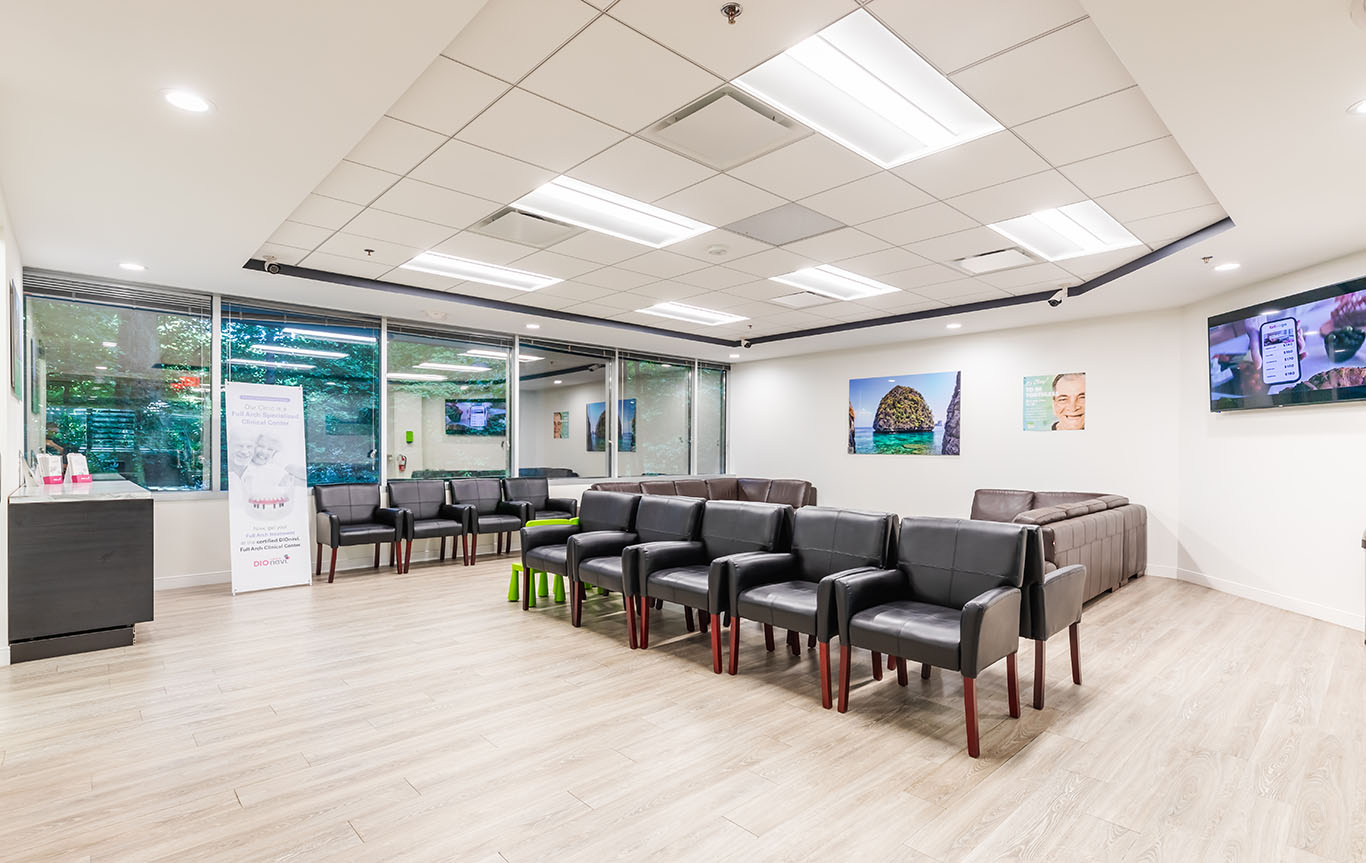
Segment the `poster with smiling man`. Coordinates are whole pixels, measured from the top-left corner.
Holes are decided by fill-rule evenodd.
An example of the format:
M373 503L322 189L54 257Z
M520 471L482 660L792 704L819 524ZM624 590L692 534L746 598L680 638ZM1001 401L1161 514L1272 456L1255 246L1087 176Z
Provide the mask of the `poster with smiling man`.
M1086 386L1086 374L1082 372L1069 372L1046 375L1028 376L1024 377L1023 426L1024 431L1068 431L1085 429Z

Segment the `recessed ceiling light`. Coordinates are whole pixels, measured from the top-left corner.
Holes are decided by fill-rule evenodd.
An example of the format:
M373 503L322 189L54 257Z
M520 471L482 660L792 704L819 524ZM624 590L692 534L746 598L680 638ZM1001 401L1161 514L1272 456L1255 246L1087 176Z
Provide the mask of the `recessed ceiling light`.
M514 208L655 248L661 248L712 230L713 227L686 217L561 175L512 203Z
M378 340L374 337L341 332L318 330L294 327L283 327L282 332L297 337L321 339L325 340L344 341L363 343L374 343Z
M272 353L333 359L345 358L350 355L343 352L332 351L267 344L252 344L251 350L260 353Z
M859 9L735 80L735 85L884 168L890 168L1001 130L1002 126L967 95L867 12Z
M1353 104L1348 108L1348 112L1357 115L1366 115L1366 99Z
M781 276L769 277L774 281L838 300L854 300L899 291L900 289L854 273L828 265L821 265Z
M1017 249L1005 249L960 259L954 262L962 269L975 275L990 272L1036 263L1035 260Z
M104 341L102 343L103 347L110 348L116 348L118 343L111 341Z
M661 302L650 307L636 310L642 313L710 326L743 321L746 317L675 302Z
M559 379L555 379L552 383L557 385L562 384L563 381Z
M729 354L729 358L732 359L739 359L741 355L737 353L731 353L733 354Z
M491 349L471 349L462 353L462 355L495 359L507 360L509 352L505 350ZM536 362L544 359L544 357L531 355L519 352L518 357L519 362Z
M1088 200L1058 208L1039 211L1031 214L988 225L993 230L1048 261L1058 261L1136 246L1141 242L1093 201Z
M400 268L523 291L532 291L561 282L560 278L494 265L433 252L423 252Z
M430 362L423 362L414 367L422 369L430 369L463 372L476 372L489 371L490 367L472 364L461 364Z
M94 369L98 371L103 371L108 370L108 366L95 366Z
M147 270L145 266L139 263L128 261L120 262L118 266L125 271L140 272Z
M946 329L958 329L962 327L963 324L956 322L946 324Z
M446 376L434 374L390 372L385 376L390 380L421 382L438 381L445 381L449 379Z
M1224 272L1235 270L1239 268L1240 264L1236 262L1227 262L1216 265L1214 268L1215 271Z
M183 89L169 89L162 91L163 98L173 106L185 111L195 113L205 113L211 110L212 104L205 98L191 91Z
M525 326L526 329L535 330L540 328L540 324L536 323L527 323Z
M274 361L243 359L232 359L228 361L228 365L237 365L257 367L275 368L293 370L309 370L317 367L311 364L306 364Z

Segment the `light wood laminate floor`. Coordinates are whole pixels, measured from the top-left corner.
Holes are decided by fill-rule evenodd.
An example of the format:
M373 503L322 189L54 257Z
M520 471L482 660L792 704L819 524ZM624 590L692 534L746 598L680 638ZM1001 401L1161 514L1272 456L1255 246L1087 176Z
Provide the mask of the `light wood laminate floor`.
M706 639L686 632L676 605L653 615L649 651L628 651L619 597L589 598L582 630L569 627L567 606L546 603L526 614L505 599L509 559L485 558L476 568L416 563L408 575L368 571L340 574L336 583L232 597L224 585L159 593L154 623L141 625L133 647L0 668L0 860L375 860L530 861L681 860L961 861L1364 861L1366 856L1366 657L1360 633L1190 585L1148 577L1088 606L1082 626L1083 686L1070 685L1065 634L1051 642L1047 709L1008 719L1003 662L979 681L983 757L965 755L959 678L939 671L902 689L892 673L874 684L867 652L857 651L849 714L820 709L814 651L766 653L758 626L743 630L739 677L712 675ZM1021 642L1021 690L1027 703L1033 674L1032 651Z

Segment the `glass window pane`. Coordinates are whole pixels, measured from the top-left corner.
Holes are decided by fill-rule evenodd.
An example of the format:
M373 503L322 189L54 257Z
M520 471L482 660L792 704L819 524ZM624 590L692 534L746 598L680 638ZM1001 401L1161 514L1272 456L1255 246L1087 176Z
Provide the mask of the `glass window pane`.
M29 330L34 346L26 410L29 453L85 453L92 473L116 473L154 490L187 490L205 488L207 463L203 440L210 410L210 318L205 315L189 315L30 296L27 302Z
M717 474L725 472L725 449L726 433L725 424L726 370L703 367L699 369L698 393L697 464L695 472L701 474Z
M222 315L222 343L223 381L303 386L309 485L343 482L378 483L379 346L378 328L224 304ZM221 480L225 489L242 467L227 453L225 429Z
M562 477L573 476L600 478L609 475L609 455L606 445L606 358L588 353L579 354L568 349L550 349L523 342L519 366L520 388L520 411L518 419L520 475Z
M689 474L692 362L663 362L629 359L621 359L620 364L620 403L621 429L619 437L618 472L621 476Z
M507 347L426 336L390 333L388 351L388 432L387 475L391 478L439 478L453 476L506 476L511 455L508 432Z

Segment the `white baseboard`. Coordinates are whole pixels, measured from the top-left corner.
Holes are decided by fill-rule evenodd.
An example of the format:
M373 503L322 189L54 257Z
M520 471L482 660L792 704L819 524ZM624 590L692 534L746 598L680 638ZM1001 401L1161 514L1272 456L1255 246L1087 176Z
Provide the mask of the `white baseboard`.
M10 656L10 647L7 645L0 649L0 667L11 665Z
M1232 581L1209 576L1199 572L1178 568L1175 575L1179 580L1255 601L1260 603L1358 630L1366 630L1366 615L1354 613Z
M163 576L159 576L154 579L154 590L168 590L231 582L231 572L226 570L200 573L191 573Z

